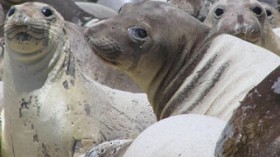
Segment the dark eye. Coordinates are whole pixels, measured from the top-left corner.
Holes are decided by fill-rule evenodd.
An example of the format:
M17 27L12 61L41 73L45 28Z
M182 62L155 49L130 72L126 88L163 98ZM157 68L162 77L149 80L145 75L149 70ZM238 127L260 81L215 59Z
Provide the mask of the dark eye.
M220 8L217 8L214 13L217 18L224 14L224 10Z
M146 31L147 30L145 30L141 28L136 28L135 30L134 28L134 33L136 37L142 38L146 38L148 35Z
M272 12L270 10L266 10L266 13L268 17L272 15Z
M261 15L263 11L261 7L257 6L256 6L251 10L258 16L260 16Z
M8 16L9 17L13 15L15 13L16 9L15 7L11 7L8 12L7 14Z
M141 44L142 44L147 40L148 34L146 30L143 27L135 26L133 27L128 28L128 35L130 39L136 43Z
M41 10L41 12L45 17L49 17L53 15L53 13L51 9L47 7L43 7Z

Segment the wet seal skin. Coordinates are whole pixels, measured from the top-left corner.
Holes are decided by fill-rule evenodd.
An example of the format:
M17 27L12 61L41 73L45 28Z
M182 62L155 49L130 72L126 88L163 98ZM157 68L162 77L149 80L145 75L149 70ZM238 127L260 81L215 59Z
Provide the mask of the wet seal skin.
M96 54L108 64L121 70L128 74L140 87L147 95L149 100L152 105L158 120L175 115L187 113L196 113L214 116L226 120L230 118L234 109L239 106L239 101L242 100L246 93L257 84L276 67L280 64L279 57L269 51L242 40L230 35L216 33L208 27L188 14L171 4L167 3L151 1L137 3L131 3L123 6L118 15L89 27L85 30L85 34L91 47Z
M248 93L245 98L241 101L240 105L231 118L223 132L217 144L215 152L215 157L276 157L280 156L280 126L278 125L280 120L280 65L271 73L259 84Z
M4 70L3 80L4 84L4 98L3 117L2 152L1 156L32 157L75 157L83 154L93 147L104 142L128 139L133 139L141 132L155 121L152 110L148 103L144 94L134 94L112 89L93 81L84 71L85 67L81 64L79 60L82 54L81 47L85 50L87 43L82 34L78 34L71 24L65 21L61 15L52 7L46 4L35 2L31 2L20 5L13 6L7 14L5 25L5 30L4 41L5 39Z
M272 17L267 16L268 11L263 7L261 3L255 0L245 0L247 1L239 0L223 0L218 2L213 6L204 22L207 25L211 27L217 31L217 32L230 34L252 43L258 45L271 51L280 56L280 40L278 36L274 33L269 22Z

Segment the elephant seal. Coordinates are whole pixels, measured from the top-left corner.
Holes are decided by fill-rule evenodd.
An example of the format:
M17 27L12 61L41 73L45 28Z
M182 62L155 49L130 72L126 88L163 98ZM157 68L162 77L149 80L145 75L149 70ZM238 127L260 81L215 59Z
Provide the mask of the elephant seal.
M224 33L228 33L255 44L265 48L279 55L280 55L280 40L278 36L274 33L269 23L268 18L265 10L262 6L261 3L255 0L245 0L247 1L239 0L225 0L216 3L210 11L207 17L204 22L207 25L214 29L218 32Z
M21 4L27 2L32 2L36 1L39 2L46 3L52 6L61 13L65 20L70 21L79 25L83 25L93 18L97 18L95 16L88 13L78 7L73 1L69 0L61 0L57 1L51 0L0 0L0 2L4 9L4 11L6 14L11 7L11 6Z
M276 67L280 64L279 57L269 51L237 38L230 35L215 33L210 28L173 5L167 3L151 1L147 1L123 6L121 12L116 16L98 23L92 27L88 27L85 31L85 35L91 47L97 55L110 65L122 70L128 74L143 90L148 96L158 120L174 115L185 113L197 113L215 116L227 120L231 117L233 111L238 105L247 92L257 84ZM176 24L176 31L172 30ZM165 29L161 29L163 25Z
M213 117L201 115L189 114L184 115L179 115L170 117L162 120L156 123L149 127L140 134L133 142L128 148L123 157L184 157L213 157L216 143L226 123L219 119Z
M280 154L280 127L278 124L280 120L280 115L279 117L280 109L280 65L271 73L259 84L248 93L245 98L241 101L241 105L237 109L224 130L217 144L215 156L219 157L278 157Z
M90 79L86 74L82 73L82 67L76 58L76 51L86 47L84 38L80 38L69 28L70 26L54 8L46 4L36 2L13 6L7 14L5 25L5 33L4 37L5 43L4 66L4 97L2 147L2 156L41 157L45 156L54 157L63 157L78 156L84 153L97 144L112 140L133 139L148 126L154 122L155 118L144 94L134 94L112 89L95 82ZM74 40L79 38L79 43L73 43ZM80 43L80 47L73 46Z

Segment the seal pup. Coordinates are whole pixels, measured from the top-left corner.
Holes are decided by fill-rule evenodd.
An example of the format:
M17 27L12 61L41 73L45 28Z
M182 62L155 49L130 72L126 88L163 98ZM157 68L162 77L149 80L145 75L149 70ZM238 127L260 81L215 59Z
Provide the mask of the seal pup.
M216 157L276 157L280 156L280 127L278 124L280 120L280 65L271 73L259 84L249 92L246 96L241 102L241 104L235 112L221 135L216 147L215 154Z
M54 157L68 157L77 156L84 153L93 146L106 141L128 139L133 139L143 130L155 121L155 118L144 94L133 94L112 89L90 80L88 76L83 74L79 63L75 57L79 48L74 45L71 33L76 33L68 29L69 25L64 21L62 16L52 7L46 4L35 2L33 3L26 3L12 7L7 14L5 25L5 34L4 38L5 42L4 67L4 94L2 156L41 157L45 156ZM81 43L85 41L81 38Z
M247 1L239 0L224 0L216 3L210 11L207 17L204 22L207 25L214 29L218 32L223 33L227 33L238 37L242 39L250 42L265 48L279 55L280 55L280 40L278 36L274 33L269 23L267 15L265 10L262 6L261 3L255 0L245 0Z
M86 29L85 34L91 47L97 55L107 63L126 72L147 94L158 120L174 115L186 113L197 113L215 116L227 120L231 117L233 111L238 105L247 92L257 84L279 64L279 57L269 51L237 38L230 35L213 33L210 28L173 5L167 3L148 1L146 2L124 5L119 15L106 20ZM173 31L174 25L176 23L176 31Z
M79 25L83 25L89 21L90 20L96 18L95 16L88 13L78 7L73 1L69 0L58 0L60 1L54 0L0 0L0 2L4 9L4 11L6 14L11 7L11 6L21 4L27 2L35 1L39 2L46 3L52 6L61 13L65 20L70 21Z

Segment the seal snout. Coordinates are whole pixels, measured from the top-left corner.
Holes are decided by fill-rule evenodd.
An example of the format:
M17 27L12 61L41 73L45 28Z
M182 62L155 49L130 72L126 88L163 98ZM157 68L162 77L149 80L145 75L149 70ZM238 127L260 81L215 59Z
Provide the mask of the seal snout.
M106 31L104 34L104 30L106 30L107 26L107 25L106 25L102 23L86 28L86 31L85 29L84 34L92 50L100 57L104 60L110 63L115 64L116 64L116 60L119 56L121 53L121 49L117 42L114 39L106 37Z

